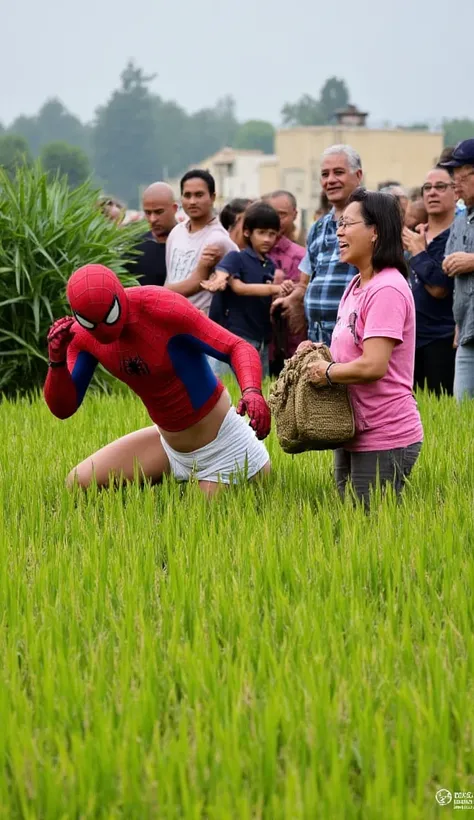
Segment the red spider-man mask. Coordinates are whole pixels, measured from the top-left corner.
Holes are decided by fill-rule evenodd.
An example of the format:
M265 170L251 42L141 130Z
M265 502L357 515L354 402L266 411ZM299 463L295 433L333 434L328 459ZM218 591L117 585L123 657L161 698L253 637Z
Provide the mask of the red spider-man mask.
M125 324L127 316L127 299L125 290L115 273L103 265L97 264L90 264L76 270L70 278L67 287L67 297L77 322L100 342L106 344L116 341L119 337Z

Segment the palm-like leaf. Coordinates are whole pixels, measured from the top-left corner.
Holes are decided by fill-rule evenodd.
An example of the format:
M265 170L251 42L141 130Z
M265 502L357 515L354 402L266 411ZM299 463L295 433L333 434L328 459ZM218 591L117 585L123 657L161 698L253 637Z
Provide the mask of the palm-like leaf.
M71 192L64 178L51 180L37 164L32 168L20 167L13 181L0 168L0 391L9 393L34 387L43 382L46 369L46 334L53 320L69 312L65 297L65 285L72 271L88 262L101 263L113 269L127 286L137 282L125 272L124 263L143 231L143 226L137 223L121 228L106 220L96 208L98 192L87 183Z

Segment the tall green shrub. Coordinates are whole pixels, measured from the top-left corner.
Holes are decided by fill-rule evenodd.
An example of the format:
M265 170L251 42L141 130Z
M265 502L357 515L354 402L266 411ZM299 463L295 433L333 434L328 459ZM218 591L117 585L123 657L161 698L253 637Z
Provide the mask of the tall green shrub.
M51 180L38 164L32 168L20 167L12 181L0 168L0 392L23 391L41 384L45 377L47 357L46 338L48 328L54 320L69 312L65 296L65 285L72 271L88 262L101 263L112 268L126 284L135 284L135 280L126 274L123 261L143 231L143 225L135 224L121 228L105 219L96 208L98 194L87 183L71 191L65 178Z

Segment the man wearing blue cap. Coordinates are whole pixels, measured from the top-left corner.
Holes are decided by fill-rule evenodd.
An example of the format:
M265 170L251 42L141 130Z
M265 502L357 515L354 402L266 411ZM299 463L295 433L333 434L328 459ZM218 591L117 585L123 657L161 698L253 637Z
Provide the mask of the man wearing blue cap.
M448 276L455 277L455 283L453 303L453 312L457 330L457 344L454 386L454 395L459 402L464 396L474 398L474 139L468 139L459 143L453 151L450 159L439 164L453 171L456 195L463 199L467 210L458 214L452 226L447 243L443 269Z

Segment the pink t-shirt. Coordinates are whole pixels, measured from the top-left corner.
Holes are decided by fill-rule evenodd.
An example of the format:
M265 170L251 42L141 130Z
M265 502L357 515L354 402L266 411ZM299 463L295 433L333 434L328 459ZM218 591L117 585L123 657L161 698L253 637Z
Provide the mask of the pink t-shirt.
M373 277L365 287L359 287L359 276L354 277L344 293L339 307L336 325L332 336L331 351L334 361L342 363L350 362L362 355L364 340L375 337L384 337L396 340L385 376L375 382L348 386L355 417L356 435L352 441L345 445L345 449L353 451L366 451L385 450L403 447L419 442L423 439L423 431L417 405L412 391L414 370L415 342L415 308L412 293L405 278L396 269L385 269Z

